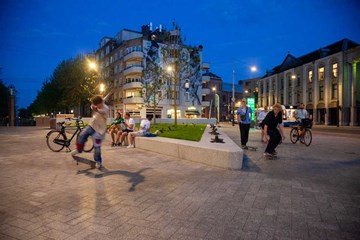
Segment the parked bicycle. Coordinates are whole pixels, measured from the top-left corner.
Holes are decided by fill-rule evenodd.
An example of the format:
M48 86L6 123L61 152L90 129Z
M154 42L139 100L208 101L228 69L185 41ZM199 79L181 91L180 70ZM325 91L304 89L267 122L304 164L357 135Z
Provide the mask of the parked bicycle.
M299 141L308 147L311 144L312 140L312 134L311 130L312 126L312 120L310 119L303 119L304 123L303 122L303 126L299 125L293 126L290 132L290 139L293 144L294 144L298 141Z
M83 120L81 120L81 116L77 118L65 118L65 120L74 120L76 124L76 130L69 139L67 136L66 131L67 126L66 125L66 121L60 122L57 124L61 126L60 130L52 130L47 133L46 138L47 145L49 149L55 152L59 152L60 151L64 148L66 147L67 152L71 151L70 146L71 142L76 135L76 139L78 139L80 133L85 126ZM94 147L92 138L90 137L84 146L84 151L86 152L90 152L92 151Z

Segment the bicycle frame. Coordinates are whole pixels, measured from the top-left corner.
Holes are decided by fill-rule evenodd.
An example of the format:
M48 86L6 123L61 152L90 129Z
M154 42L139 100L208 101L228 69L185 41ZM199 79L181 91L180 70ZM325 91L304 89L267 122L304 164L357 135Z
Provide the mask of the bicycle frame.
M67 148L70 146L71 142L73 139L82 129L80 125L81 120L77 119L76 120L76 130L72 135L69 140L68 136L67 138L66 129L65 123L64 121L61 125L60 133L64 135L65 137L65 138L64 142L60 140L54 140L56 144L63 145ZM71 120L71 118L66 118L67 120Z

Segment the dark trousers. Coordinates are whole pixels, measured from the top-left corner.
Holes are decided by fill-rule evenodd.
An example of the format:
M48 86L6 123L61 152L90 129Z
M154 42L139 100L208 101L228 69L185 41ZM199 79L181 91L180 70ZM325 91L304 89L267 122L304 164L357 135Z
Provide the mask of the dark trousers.
M250 124L247 124L239 123L240 132L241 144L242 145L246 145L248 141L250 126Z
M276 147L277 147L281 140L281 135L277 128L273 130L268 130L269 139L265 152L269 153L273 153Z

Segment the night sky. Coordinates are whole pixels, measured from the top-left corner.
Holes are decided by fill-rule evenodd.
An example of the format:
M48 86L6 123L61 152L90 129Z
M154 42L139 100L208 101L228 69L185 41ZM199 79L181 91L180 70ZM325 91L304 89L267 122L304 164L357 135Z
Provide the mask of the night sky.
M180 26L188 44L204 46L203 56L205 61L211 63L211 72L223 78L224 82L232 82L232 65L235 65L235 81L264 75L266 71L281 63L289 52L295 56L301 56L342 39L348 38L360 44L360 0L304 0L300 1L252 0L245 1L239 0L205 0L153 1L83 0L0 0L0 56L1 78L6 85L13 84L18 91L17 100L18 107L26 107L34 100L44 81L50 77L55 67L62 61L76 56L81 53L87 53L97 49L100 39L105 36L112 37L123 28L141 31L141 26L152 22L153 27L161 25L169 30L174 19ZM251 65L256 65L258 70L255 74L250 71Z

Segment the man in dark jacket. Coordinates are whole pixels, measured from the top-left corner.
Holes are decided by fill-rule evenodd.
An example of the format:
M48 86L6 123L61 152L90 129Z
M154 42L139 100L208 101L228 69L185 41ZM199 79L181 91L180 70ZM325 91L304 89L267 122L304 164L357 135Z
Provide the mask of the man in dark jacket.
M281 112L282 110L282 106L278 103L274 105L273 106L273 110L268 113L263 121L263 125L264 131L263 139L264 143L268 143L264 154L267 159L272 159L276 158L276 148L280 142L285 140L285 137L283 129L282 120L282 116Z

